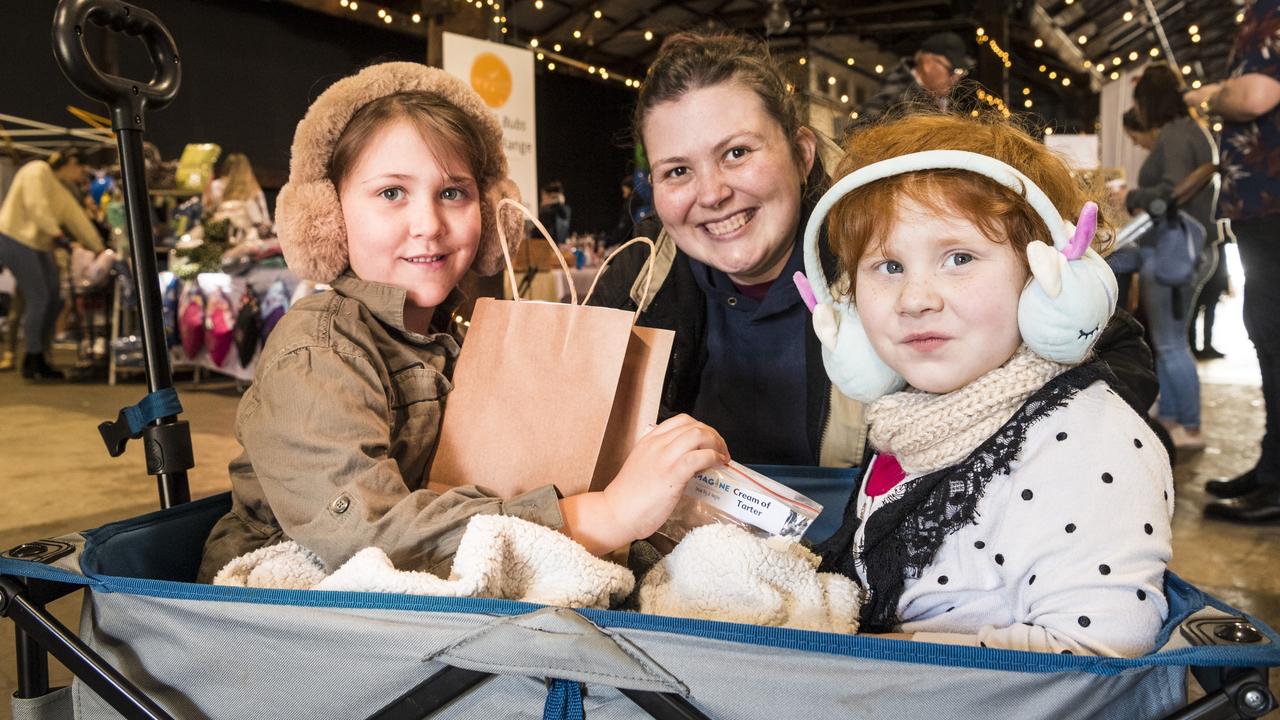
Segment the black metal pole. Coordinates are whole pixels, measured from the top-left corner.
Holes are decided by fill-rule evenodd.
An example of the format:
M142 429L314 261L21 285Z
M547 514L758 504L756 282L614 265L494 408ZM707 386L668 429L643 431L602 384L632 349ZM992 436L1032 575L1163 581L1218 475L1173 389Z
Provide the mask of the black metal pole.
M21 699L42 697L49 692L48 668L48 656L44 649L37 643L20 627L15 626L17 671L18 671L18 686L15 696Z
M150 201L147 197L142 132L134 129L117 129L116 134L120 152L121 169L126 205L126 227L130 240L135 282L144 338L146 371L149 393L172 386L172 377L162 318L160 287L155 280L158 276L151 223ZM156 474L162 509L190 501L188 477L185 470L162 472ZM157 420L154 426L176 423L177 417L171 416Z
M167 713L43 608L28 598L22 585L12 577L0 575L0 608L27 637L27 642L36 643L50 652L78 678L128 720L173 720L172 716Z

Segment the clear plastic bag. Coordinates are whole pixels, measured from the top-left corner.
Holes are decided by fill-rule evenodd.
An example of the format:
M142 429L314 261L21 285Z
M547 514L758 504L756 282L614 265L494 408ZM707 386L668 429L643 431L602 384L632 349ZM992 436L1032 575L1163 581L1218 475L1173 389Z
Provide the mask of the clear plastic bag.
M721 523L735 525L763 538L776 536L799 540L823 509L820 504L769 478L732 461L729 465L711 469L696 475L687 485L683 496L666 522L650 540L659 550L666 552L694 528L713 523Z

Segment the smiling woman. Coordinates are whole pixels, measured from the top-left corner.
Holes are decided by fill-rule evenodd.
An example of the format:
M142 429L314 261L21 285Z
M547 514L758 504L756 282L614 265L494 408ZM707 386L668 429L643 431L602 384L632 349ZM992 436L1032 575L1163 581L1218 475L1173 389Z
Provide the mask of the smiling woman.
M622 256L605 272L593 303L640 310L640 324L677 331L663 399L664 416L686 411L720 430L737 461L850 467L860 459L865 431L860 404L833 391L821 364L820 351L803 302L789 277L802 266L799 238L814 201L828 183L815 151L816 135L802 123L796 97L760 42L734 36L682 34L668 38L650 70L634 112L634 137L650 157L655 209L663 227L653 232L657 242L653 290L643 296L637 280L647 259L642 251Z

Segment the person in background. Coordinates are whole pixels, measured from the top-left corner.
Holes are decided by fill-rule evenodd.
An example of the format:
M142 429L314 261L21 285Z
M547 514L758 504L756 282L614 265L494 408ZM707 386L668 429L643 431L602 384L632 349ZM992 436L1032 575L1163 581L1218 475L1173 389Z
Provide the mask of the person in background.
M1212 345L1217 306L1221 298L1229 289L1229 280L1225 252L1226 238L1214 228L1210 228L1206 242L1216 242L1216 262L1196 297L1190 320L1188 338L1194 356L1199 360L1221 359L1225 355ZM1197 320L1200 320L1201 330L1198 343L1196 330Z
M1280 0L1257 0L1246 7L1229 62L1230 78L1184 94L1187 104L1223 118L1222 145L1223 165L1227 168L1220 206L1223 214L1231 220L1245 274L1244 323L1258 355L1266 418L1260 456L1255 466L1235 479L1207 481L1205 491L1222 500L1206 505L1205 516L1235 522L1280 522L1280 311L1280 176L1274 168L1280 167L1280 46Z
M248 157L241 153L230 153L224 161L222 167L222 175L209 183L204 200L204 211L207 216L216 216L224 203L235 201L242 203L246 218L253 226L261 228L272 224L264 192L258 182Z
M563 186L559 180L546 183L540 190L539 211L539 219L557 243L565 243L571 235L571 207L567 204Z
M973 60L968 56L964 40L954 32L942 32L930 36L921 43L919 50L910 58L902 58L886 78L877 94L860 106L857 127L869 124L900 107L909 106L926 107L933 110L947 110L954 99L951 94L973 65Z
M1171 287L1156 281L1154 248L1144 248L1140 287L1141 302L1156 354L1157 373L1160 381L1159 420L1169 432L1176 448L1191 451L1202 449L1200 383L1188 338L1188 330L1197 284L1194 280L1181 287ZM1179 79L1166 64L1154 64L1146 69L1134 88L1134 101L1137 118L1153 138L1149 154L1140 168L1137 186L1125 195L1125 205L1130 212L1144 211L1153 200L1171 195L1173 188L1201 165L1213 162L1214 149L1206 132L1190 114L1182 99ZM1197 221L1207 232L1214 227L1214 186L1208 185L1180 208Z
M605 235L604 246L607 250L621 244L634 237L635 222L632 214L631 203L633 195L633 178L629 174L620 181L620 193L622 197L622 202L619 216L615 226Z
M59 272L52 252L54 238L67 234L84 247L96 253L105 250L101 237L71 188L78 188L85 181L85 170L77 151L56 152L46 160L33 160L19 169L0 209L0 264L12 270L25 303L22 319L25 351L21 370L24 378L34 380L63 380L64 374L51 365L48 359L54 327L64 303L61 297Z
M1133 312L1137 304L1135 282L1141 263L1141 251L1135 244L1112 252L1106 259L1116 275L1119 293L1117 307ZM1130 108L1122 115L1122 125L1126 136L1131 142L1149 152L1154 143L1155 134L1143 127L1135 108ZM1116 210L1123 207L1125 191L1123 181L1112 194L1112 202Z

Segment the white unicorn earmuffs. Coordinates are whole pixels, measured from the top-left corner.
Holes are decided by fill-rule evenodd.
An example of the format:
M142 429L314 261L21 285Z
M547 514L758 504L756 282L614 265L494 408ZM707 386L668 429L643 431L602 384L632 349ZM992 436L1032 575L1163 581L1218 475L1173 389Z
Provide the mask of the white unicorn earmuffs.
M1115 276L1101 256L1089 247L1096 231L1098 207L1087 202L1076 225L1059 217L1053 204L1040 188L1014 167L990 157L966 151L934 150L904 155L868 165L840 179L818 201L808 221L804 239L805 276L797 273L795 279L812 310L815 333L821 342L824 366L832 382L847 396L868 403L905 385L903 378L882 361L873 348L852 302L834 300L819 260L817 240L831 206L858 187L892 176L921 170L956 169L979 173L1023 195L1045 223L1055 246L1033 241L1026 248L1032 277L1019 299L1018 326L1026 346L1042 357L1070 365L1083 361L1116 308L1117 286Z

